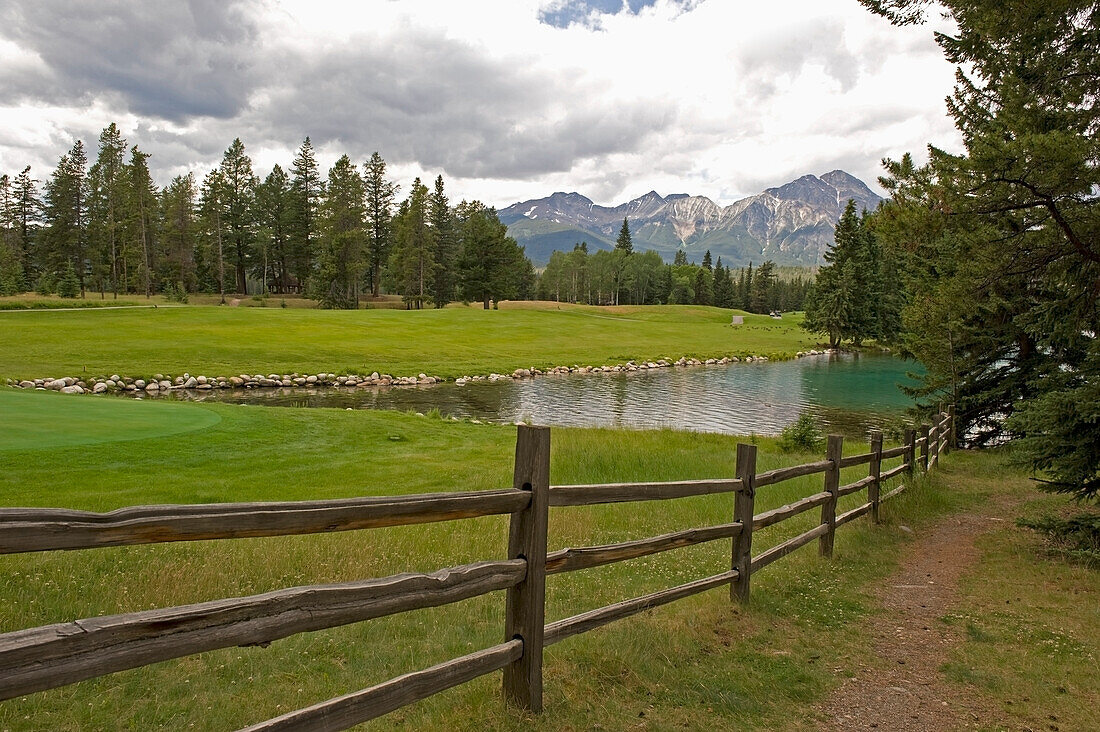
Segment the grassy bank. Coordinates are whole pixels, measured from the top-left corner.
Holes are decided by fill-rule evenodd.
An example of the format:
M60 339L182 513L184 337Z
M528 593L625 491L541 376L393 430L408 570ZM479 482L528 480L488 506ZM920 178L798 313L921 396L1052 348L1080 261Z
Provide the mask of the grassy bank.
M446 377L561 365L598 365L644 359L762 355L781 358L810 347L816 341L798 327L800 315L789 315L779 321L766 316L745 315L744 326L729 326L731 310L692 306L662 306L601 308L551 303L515 303L494 311L462 307L418 311L372 310L350 311L202 306L120 310L92 309L74 312L0 312L0 342L8 345L0 351L0 377L92 376L116 373L138 377L184 373L228 376L241 373L302 372L429 374Z
M1000 469L958 491L952 482L989 469L989 457L952 454L930 486L906 494L885 511L886 525L874 529L861 520L840 530L835 561L821 561L810 546L754 577L752 609L733 608L719 589L564 642L547 650L545 714L536 719L502 708L496 674L389 716L375 726L385 730L401 720L411 728L572 729L778 727L839 682L838 673L862 652L858 631L868 611L867 584L889 573L908 534L897 525L920 526L934 517L987 498L1007 483L1017 490L1025 481ZM0 435L0 495L5 505L53 505L105 510L128 504L307 498L501 487L509 484L515 428L450 422L405 414L113 402L119 425L137 419L196 425L190 430L137 440L123 431L96 444L64 446L64 440L30 449L9 432ZM290 638L269 646L208 653L0 703L0 729L172 728L223 729L236 727L500 641L503 599L499 593L456 605ZM280 587L422 571L503 555L507 519L497 518L331 535L196 543L0 557L0 632L84 617L261 592ZM554 429L551 472L555 483L644 479L682 479L732 475L735 438L687 433ZM729 566L728 543L717 543L551 579L548 589L548 621L713 573ZM616 541L729 521L733 505L729 496L551 511L550 549ZM100 401L0 391L0 413L28 415L63 401L77 410ZM819 476L760 490L758 511L819 490ZM809 460L811 456L780 454L771 440L761 440L760 470ZM757 552L817 520L807 515L802 523L772 527L756 536ZM79 412L59 431L85 432Z

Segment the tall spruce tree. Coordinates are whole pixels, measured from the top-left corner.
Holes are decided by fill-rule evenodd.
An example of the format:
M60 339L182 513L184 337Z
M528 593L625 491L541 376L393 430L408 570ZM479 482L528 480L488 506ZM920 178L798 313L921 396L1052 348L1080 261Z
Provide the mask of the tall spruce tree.
M386 163L378 152L374 152L368 162L364 164L364 177L366 193L366 210L368 229L368 265L371 292L374 297L380 296L382 268L389 260L393 242L393 208L398 186L386 178Z
M13 295L25 290L23 259L23 249L19 238L18 211L10 177L5 174L0 176L0 295Z
M526 270L524 263L526 259L523 249L507 233L507 228L499 219L495 210L476 201L468 202L463 201L456 209L463 249L460 263L463 291L469 299L482 301L484 309L489 309L491 300L497 301L516 297Z
M205 176L202 184L199 210L200 242L197 259L197 272L200 288L220 295L220 304L225 304L226 282L225 251L225 223L223 219L225 192L225 183L219 168L215 168Z
M365 252L367 238L366 221L365 187L357 168L347 155L343 155L328 173L325 198L320 208L320 242L317 271L313 289L323 308L355 308L358 304L358 287L366 261Z
M126 196L125 159L127 144L115 123L111 123L100 134L97 158L89 171L89 210L88 214L89 244L92 259L91 274L103 293L109 284L113 297L118 298L120 275L119 260L121 247L120 238L123 225Z
M195 257L198 241L198 229L195 212L196 200L196 188L193 173L177 176L162 190L160 198L160 225L164 256L158 269L158 279L177 292L180 298L197 289L197 282Z
M730 277L729 271L723 266L721 257L719 257L715 266L713 278L714 280L713 289L715 306L728 309L735 307L735 299L734 286Z
M284 170L277 163L269 174L257 188L257 208L261 257L257 273L264 284L264 293L272 286L278 293L290 293L295 251L292 244L292 233L295 219L294 196L291 180Z
M403 202L394 221L395 241L391 258L391 266L407 308L420 309L429 298L434 268L434 233L429 224L429 191L417 177L413 183L408 198Z
M318 234L317 216L324 194L324 181L317 163L311 141L307 135L292 162L291 173L291 198L289 242L290 275L297 281L299 287L304 290L312 273L317 251L316 241Z
M156 224L158 191L152 180L147 161L150 156L142 152L136 145L131 147L131 157L125 167L126 189L125 237L130 255L129 260L134 262L133 273L135 284L140 284L147 298L153 294L153 279L158 257Z
M440 174L435 181L433 192L429 195L428 208L429 222L433 231L432 241L433 245L433 268L431 290L431 298L435 308L442 308L455 299L457 280L458 240L454 213L444 192L444 182Z
M41 221L42 203L37 187L38 181L31 176L31 167L27 165L13 181L13 196L16 209L17 225L21 247L25 281L28 286L37 278L38 269L36 265L37 255L36 248Z
M45 225L44 244L39 250L39 263L42 270L53 278L60 278L71 265L79 282L82 293L86 264L87 227L87 191L86 168L87 161L82 142L77 140L69 152L62 156L57 167L45 186L43 216Z
M220 169L223 186L223 219L234 266L236 292L248 295L247 280L248 266L253 257L257 228L255 204L255 194L258 180L253 172L251 158L245 153L245 147L240 138L236 138L224 153Z

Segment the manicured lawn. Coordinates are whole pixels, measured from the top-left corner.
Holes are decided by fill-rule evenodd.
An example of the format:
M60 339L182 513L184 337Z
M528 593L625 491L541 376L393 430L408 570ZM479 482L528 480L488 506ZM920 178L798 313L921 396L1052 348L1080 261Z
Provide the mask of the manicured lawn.
M697 306L662 306L601 308L551 303L507 303L499 310L459 307L418 311L381 310L329 311L310 309L195 306L68 312L0 312L0 378L31 378L120 374L147 378L156 373L179 375L185 372L224 377L241 373L302 372L429 374L447 377L559 365L598 365L644 359L762 355L781 358L810 347L816 340L797 327L801 316L789 314L781 320L746 314L744 326L730 326L731 311Z

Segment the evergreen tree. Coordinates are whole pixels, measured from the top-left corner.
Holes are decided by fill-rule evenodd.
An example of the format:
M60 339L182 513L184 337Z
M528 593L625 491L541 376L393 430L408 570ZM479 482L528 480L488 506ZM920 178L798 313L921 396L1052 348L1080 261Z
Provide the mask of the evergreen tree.
M24 290L23 251L19 237L18 217L17 208L10 177L5 174L0 176L0 295L6 296L16 294Z
M468 202L463 201L456 209L462 248L460 267L463 291L469 299L482 301L484 308L489 309L491 300L516 298L528 268L525 264L527 259L522 248L507 233L507 227L501 223L495 210L476 201Z
M291 180L284 170L276 163L271 172L257 188L256 199L258 217L261 261L257 274L263 283L263 292L267 292L272 284L277 292L285 294L291 291L292 272L301 270L295 268L296 251L292 244L292 233L295 222L295 200Z
M409 196L401 205L394 221L395 242L391 259L391 265L407 308L420 309L429 297L435 263L433 256L435 250L434 232L429 225L429 191L417 177L413 183Z
M675 253L673 265L676 266L682 266L688 264L686 253L681 249L677 249L676 253Z
M320 170L316 161L311 141L308 135L302 143L291 167L291 196L289 216L288 246L289 270L288 279L293 276L302 292L307 287L317 253L316 241L318 234L317 216L324 194L324 184Z
M441 308L454 299L456 293L457 277L458 241L454 213L444 192L444 183L441 175L436 178L433 192L429 195L428 206L428 217L433 233L432 239L433 249L432 255L433 265L431 292L431 298L436 308Z
M948 397L956 402L959 434L973 444L1018 437L1033 468L1044 473L1051 488L1094 499L1100 486L1100 441L1095 439L1096 344L1100 321L1096 282L1100 282L1100 202L1095 195L1100 183L1096 131L1100 123L1096 81L1100 76L1100 5L1084 0L1048 4L1018 0L944 0L942 7L957 24L954 33L936 35L946 57L960 68L949 107L966 149L956 156L932 147L928 166L917 168L908 157L888 162L890 202L875 215L874 231L898 257L910 298L904 314L906 348L927 366L923 395L926 404ZM897 23L921 22L926 3L909 0L864 0L864 4Z
M368 231L368 264L371 292L377 298L380 294L382 267L389 259L393 241L393 205L398 189L397 185L386 179L386 164L378 152L374 152L368 162L364 164Z
M326 188L326 196L320 209L320 251L314 289L323 308L353 308L357 307L358 287L366 261L365 252L367 238L366 221L365 187L356 167L347 155L343 155L329 172Z
M711 253L709 249L705 253L702 262L702 267L709 271L713 271L713 261Z
M612 293L613 299L611 304L618 305L620 292L624 285L624 273L626 272L628 260L633 251L632 240L627 219L624 217L622 226L618 235L614 249Z
M160 204L160 224L164 256L157 274L160 281L169 285L181 297L196 290L198 285L195 257L198 246L198 227L195 214L196 190L193 173L182 176L177 176L161 191Z
M147 162L149 155L140 151L136 145L131 147L130 161L125 165L126 192L124 228L125 247L127 252L126 261L133 262L133 275L136 279L134 285L140 282L146 297L151 297L153 290L153 276L157 262L157 248L156 225L158 193L151 177Z
M713 279L714 305L721 308L732 309L735 305L735 298L734 287L728 270L724 268L720 256L715 266Z
M749 299L749 311L756 313L767 313L774 310L774 289L777 278L774 261L766 260L758 269L752 280Z
M224 223L228 247L231 251L235 270L236 292L248 295L247 280L248 265L254 254L257 227L256 222L255 197L258 181L252 170L252 163L240 138L236 138L224 153L220 169L223 184L222 197L223 210L222 217ZM307 236L312 235L312 229L306 229Z
M220 169L214 168L205 177L202 186L199 212L200 234L200 245L196 259L200 288L220 295L220 304L225 304L226 276L224 251L225 247L225 225L223 219L225 192L225 185Z
M79 289L83 292L83 278L86 266L87 220L87 203L86 158L82 142L78 140L67 154L63 155L45 187L44 200L44 219L45 223L44 246L40 249L39 267L57 279L66 272L68 265L72 266L80 285Z
M118 297L120 274L119 262L121 246L120 237L123 224L126 195L125 154L128 146L114 122L100 133L98 157L89 171L88 213L89 247L92 254L91 274L103 294L109 285L114 297Z
M30 176L31 167L27 165L15 179L12 185L17 229L21 248L25 282L29 285L37 278L38 270L36 264L37 257L36 246L41 219L42 204L37 187L38 181Z
M701 266L697 268L694 281L694 304L699 305L713 305L713 299L712 278L711 274L705 266Z

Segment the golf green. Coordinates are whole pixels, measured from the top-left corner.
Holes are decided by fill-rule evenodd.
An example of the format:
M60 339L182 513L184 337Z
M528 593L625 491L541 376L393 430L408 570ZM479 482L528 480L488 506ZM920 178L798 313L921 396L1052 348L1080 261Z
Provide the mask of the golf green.
M221 416L213 411L193 404L79 397L39 391L23 392L0 388L0 451L37 449L138 440L189 432L210 427L221 421Z

